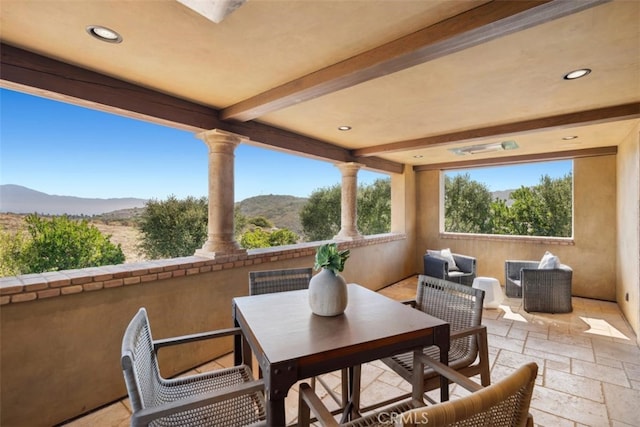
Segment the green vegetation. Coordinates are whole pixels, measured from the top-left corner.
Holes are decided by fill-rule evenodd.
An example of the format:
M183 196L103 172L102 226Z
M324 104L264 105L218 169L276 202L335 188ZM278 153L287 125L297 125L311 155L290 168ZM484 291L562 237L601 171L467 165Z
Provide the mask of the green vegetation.
M491 201L491 194L485 185L472 180L467 173L451 178L447 176L445 180L445 231L450 232L563 237L570 237L572 233L572 178L571 173L561 178L553 179L546 175L542 176L538 185L531 187L523 187L511 193L512 203L509 207L504 200L496 199Z
M147 202L145 211L141 216L138 224L141 234L140 250L150 259L173 258L193 255L197 249L201 248L207 238L208 208L207 198L200 198L188 197L182 201L171 195L166 201L160 201L153 199Z
M172 196L164 201L150 200L146 205L145 211L141 214L138 225L142 235L141 242L139 248L149 259L170 258L189 256L193 255L197 249L201 248L207 239L208 209L208 203L206 198L197 198L190 197L180 200ZM249 249L283 245L296 243L299 239L298 235L287 229L276 229L271 221L263 216L249 217L242 214L240 207L236 206L234 210L234 235L243 248Z
M334 186L315 190L311 195L307 203L302 209L300 215L306 241L316 241L332 239L340 231L341 213L341 185ZM359 185L357 196L357 209L358 213L357 226L361 234L368 235L390 232L391 214L391 198L390 179L379 179L370 185Z
M341 212L341 185L335 185L333 186L315 190L311 195L308 201L303 207L300 213L304 236L306 241L316 241L332 239L340 230Z
M120 245L115 245L94 226L89 224L86 219L75 221L66 216L43 218L35 214L27 216L24 221L27 228L12 235L5 232L0 232L0 272L3 276L92 267L104 265L120 264L124 262L125 258Z

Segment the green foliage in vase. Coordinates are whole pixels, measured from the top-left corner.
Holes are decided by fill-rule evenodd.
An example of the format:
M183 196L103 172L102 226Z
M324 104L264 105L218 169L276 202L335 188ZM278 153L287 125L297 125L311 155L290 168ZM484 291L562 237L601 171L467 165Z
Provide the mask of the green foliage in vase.
M331 271L336 275L344 270L345 263L350 254L350 250L339 251L336 243L331 243L319 246L316 253L314 268L318 270L323 268Z

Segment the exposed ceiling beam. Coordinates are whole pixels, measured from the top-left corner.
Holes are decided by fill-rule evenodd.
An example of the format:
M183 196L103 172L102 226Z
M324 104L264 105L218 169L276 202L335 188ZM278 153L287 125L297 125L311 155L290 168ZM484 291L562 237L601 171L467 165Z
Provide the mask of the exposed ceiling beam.
M347 149L281 129L255 122L240 123L224 122L218 118L218 110L194 103L52 59L5 44L0 44L1 61L0 66L0 86L89 108L156 123L193 132L214 129L219 129L244 135L254 144L332 162L358 162L369 168L379 171L393 173L403 173L403 164L376 158L356 159Z
M627 104L596 109L530 120L444 134L386 144L353 150L352 155L360 158L385 153L420 149L448 145L453 143L468 142L488 138L499 138L524 134L544 130L558 129L581 125L597 124L627 119L640 118L640 103Z
M509 34L593 7L610 0L585 0L577 1L546 0L542 1L495 1L481 5L468 11L393 41L274 88L221 110L220 118L226 120L249 121L271 112L373 79L409 68L443 56L469 48Z
M527 163L547 161L573 159L578 158L604 156L617 154L617 146L608 146L588 149L553 152L526 155L501 157L466 161L462 161L425 165L413 166L415 172L434 170L446 170L472 168L488 166L492 166L509 165L521 163Z

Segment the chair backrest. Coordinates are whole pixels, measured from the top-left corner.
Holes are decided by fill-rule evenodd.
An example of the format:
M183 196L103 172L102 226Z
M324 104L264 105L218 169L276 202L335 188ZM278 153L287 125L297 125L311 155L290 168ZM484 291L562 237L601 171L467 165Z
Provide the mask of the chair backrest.
M313 274L311 266L310 268L302 268L262 271L254 271L249 273L249 291L250 295L256 295L270 293L307 289L311 278Z
M532 425L528 413L538 368L537 363L531 362L522 366L512 373L498 382L458 399L440 403L406 412L398 416L403 426L408 427L427 425L431 427L438 426L485 426L504 427Z
M133 411L138 411L146 407L155 406L157 393L162 381L154 351L150 327L145 308L140 308L129 324L125 332L122 344L121 362L127 389Z
M424 275L419 275L416 296L416 308L428 314L450 323L451 333L474 326L480 326L482 322L482 311L484 296L483 290ZM451 340L450 359L469 359L470 364L477 356L478 347L476 334Z

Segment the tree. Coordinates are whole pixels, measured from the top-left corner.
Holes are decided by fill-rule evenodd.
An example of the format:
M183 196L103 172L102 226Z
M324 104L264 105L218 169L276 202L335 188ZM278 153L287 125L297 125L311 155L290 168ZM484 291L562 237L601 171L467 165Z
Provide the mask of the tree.
M505 200L496 198L490 205L490 215L489 226L491 234L495 234L508 235L512 234L513 226L513 218Z
M270 234L258 227L257 227L242 234L240 241L241 246L246 249L251 249L268 247L270 246L269 235Z
M278 246L294 244L298 242L299 236L295 233L288 229L285 228L272 231L269 236L269 242L270 246Z
M202 247L207 238L208 208L207 199L203 197L198 199L190 196L183 200L179 200L174 196L170 196L166 201L149 200L146 204L146 208L140 219L139 228L142 235L139 247L149 259L172 258L193 255L197 249Z
M315 241L332 239L340 230L341 224L341 185L333 186L316 190L312 193L307 202L303 207L300 214L304 234L307 241ZM391 198L390 179L379 179L370 185L359 186L357 194L357 227L362 234L367 235L389 232L391 220Z
M341 186L337 184L333 186L314 190L310 196L308 201L301 209L300 216L304 234L307 241L317 241L330 239L338 233L340 229L341 213Z
M247 217L241 212L240 208L237 204L234 208L234 233L235 239L239 241L246 227L247 227L248 221Z
M500 234L505 235L526 235L567 237L571 236L572 216L572 178L570 173L563 178L553 179L546 175L542 176L538 185L531 187L521 187L511 193L512 205L508 206L506 201L497 199L487 204L491 197L485 185L469 179L469 174L464 174L454 178L446 177L445 182L445 230L455 232Z
M299 236L290 230L286 229L280 229L272 231L266 231L259 227L256 227L245 232L241 237L240 244L243 248L250 249L279 246L293 244L297 243Z
M0 230L0 277L13 276L21 274L22 265L21 254L26 243L24 233L20 232L13 234Z
M362 234L367 235L386 233L390 231L391 217L391 190L390 179L378 179L368 186L360 186L358 190L357 209L358 218L357 223L358 229Z
M469 174L464 174L453 177L445 176L445 231L451 232L470 233L491 233L491 223L490 219L491 211L491 193L485 185L471 179Z
M248 223L258 227L265 228L272 228L274 227L273 223L264 217L262 216L257 216L259 217L255 217L248 219Z
M85 219L78 221L71 220L67 215L46 219L32 213L25 218L26 230L25 234L17 233L8 247L13 261L14 274L24 274L92 267L106 265L121 264L126 260L120 245L115 245L109 241L110 235L105 236Z
M523 187L513 192L511 196L514 202L510 209L513 220L513 228L514 234L523 235L570 237L572 232L572 175L570 174L554 180L547 175L542 176L538 185L530 188Z

